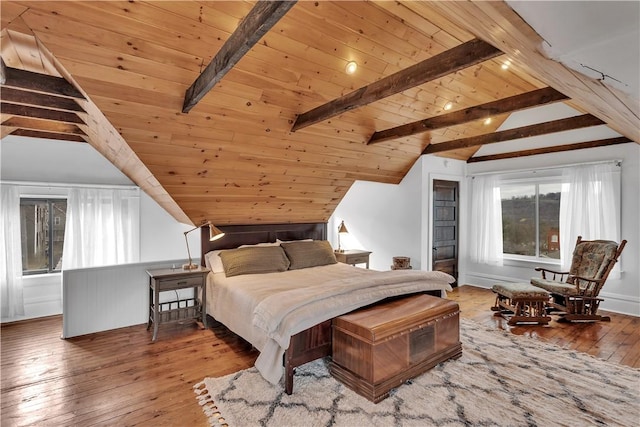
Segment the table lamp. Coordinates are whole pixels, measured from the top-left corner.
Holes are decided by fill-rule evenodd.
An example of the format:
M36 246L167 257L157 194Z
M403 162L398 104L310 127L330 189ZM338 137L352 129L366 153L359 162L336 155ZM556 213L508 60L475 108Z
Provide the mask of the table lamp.
M187 237L187 234L193 231L201 228L205 226L209 226L210 236L208 241L213 241L218 239L224 236L224 232L223 232L209 222L203 224L185 232L184 233L185 240L187 248L189 263L182 266L183 270L191 270L198 269L199 265L192 263L189 245Z
M344 221L342 221L338 228L338 247L337 252L344 252L344 248L343 250L341 247L340 235L344 233L348 233L348 231L344 223Z

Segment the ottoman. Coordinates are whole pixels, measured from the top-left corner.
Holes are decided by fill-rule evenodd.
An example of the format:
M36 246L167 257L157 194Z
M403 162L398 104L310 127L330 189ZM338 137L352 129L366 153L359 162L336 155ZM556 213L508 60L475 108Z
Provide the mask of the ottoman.
M534 286L528 283L501 283L493 286L492 289L497 295L495 304L491 309L497 312L496 315L500 315L508 320L508 325L514 325L520 323L524 323L547 324L551 319L547 314L545 308L546 303L549 299L549 292L543 289Z

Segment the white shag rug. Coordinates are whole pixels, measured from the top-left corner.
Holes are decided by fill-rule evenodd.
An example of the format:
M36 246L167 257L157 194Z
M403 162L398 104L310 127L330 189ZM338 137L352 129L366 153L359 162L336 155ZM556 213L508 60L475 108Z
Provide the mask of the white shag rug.
M253 368L218 378L207 378L193 387L198 399L212 426L227 425L231 427L266 426L290 427L297 426L421 426L640 426L640 370L603 361L582 353L567 350L519 336L489 329L471 321L461 319L460 329L463 353L461 358L444 362L394 390L389 397L375 405L341 384L328 373L327 360L318 360L299 367L294 377L294 390L291 396L286 395L282 387L271 385Z

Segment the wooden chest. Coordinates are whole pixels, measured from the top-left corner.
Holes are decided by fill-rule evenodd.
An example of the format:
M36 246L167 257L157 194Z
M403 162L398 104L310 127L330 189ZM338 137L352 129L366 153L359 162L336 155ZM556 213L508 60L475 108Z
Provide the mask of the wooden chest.
M389 301L353 312L333 319L333 350L330 371L333 376L359 394L376 403L387 397L390 390L415 377L445 360L460 357L462 350L459 338L459 307L456 302L432 296L421 294Z

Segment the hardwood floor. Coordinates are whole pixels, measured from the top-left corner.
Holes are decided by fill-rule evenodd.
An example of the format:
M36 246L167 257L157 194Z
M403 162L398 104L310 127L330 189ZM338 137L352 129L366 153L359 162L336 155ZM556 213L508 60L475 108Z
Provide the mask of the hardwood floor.
M205 331L193 323L162 326L156 343L150 343L151 333L146 331L146 324L64 340L60 339L61 316L47 318L1 325L1 393L0 418L2 426L35 425L39 426L100 425L206 426L207 422L196 400L191 387L206 376L220 376L252 366L258 352L219 324ZM584 352L612 362L640 368L640 318L611 313L611 322L568 324L552 322L547 326L523 326L509 327L504 319L494 316L490 309L495 295L489 290L468 286L461 286L448 296L459 303L463 317L489 326Z

